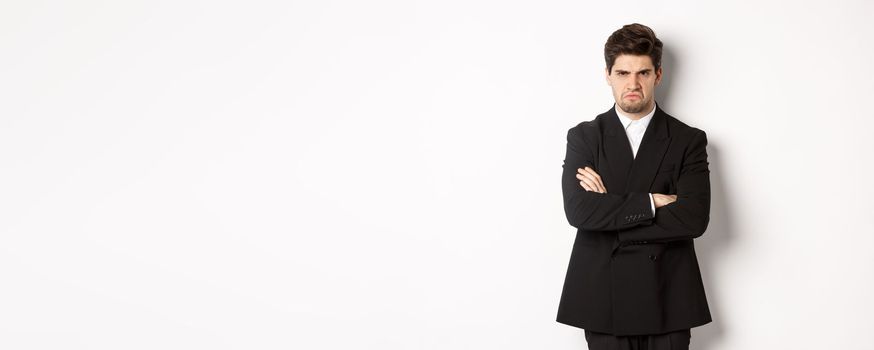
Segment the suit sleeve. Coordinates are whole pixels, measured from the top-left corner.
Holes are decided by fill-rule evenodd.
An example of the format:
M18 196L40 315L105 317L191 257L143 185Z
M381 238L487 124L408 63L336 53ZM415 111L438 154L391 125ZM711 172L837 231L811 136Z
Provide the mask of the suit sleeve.
M709 222L710 198L710 189L708 159L706 149L707 141L706 132L699 130L690 143L683 160L677 185L677 201L656 209L655 219L651 225L639 226L618 231L619 244L658 242L665 242L691 239L699 237L705 232Z
M571 226L588 231L612 231L631 228L641 224L651 223L654 218L654 214L651 208L651 198L649 193L639 192L633 192L619 195L611 193L602 193L586 191L580 184L580 180L576 178L578 168L590 167L597 172L601 171L595 167L593 152L588 146L583 134L576 128L571 128L568 132L566 154L563 165L562 186L565 213L568 221Z

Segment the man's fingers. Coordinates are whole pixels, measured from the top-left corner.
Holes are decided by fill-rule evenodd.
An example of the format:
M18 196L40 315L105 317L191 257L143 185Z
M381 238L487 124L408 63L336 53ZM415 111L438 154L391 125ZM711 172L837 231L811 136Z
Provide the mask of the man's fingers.
M581 180L580 182L587 191L593 191L601 193L603 193L603 192L598 186L596 181L588 177L581 174L577 174L576 177Z
M578 169L579 173L587 178L591 179L595 184L596 188L598 188L599 192L606 193L607 191L605 186L601 178L594 170L587 166L583 169Z
M600 175L591 168L587 166L583 169L591 174L599 181L601 181L601 179Z
M592 169L593 168L586 166L583 170L592 176L599 187L603 193L606 193L606 188L599 174Z
M577 178L581 180L580 182L584 189L588 191L593 191L600 192L597 188L592 180L584 176L577 174Z
M597 192L604 193L606 192L606 190L601 182L597 178L587 171L583 171L582 173L578 175L578 178L584 179L588 181L589 185L597 191Z

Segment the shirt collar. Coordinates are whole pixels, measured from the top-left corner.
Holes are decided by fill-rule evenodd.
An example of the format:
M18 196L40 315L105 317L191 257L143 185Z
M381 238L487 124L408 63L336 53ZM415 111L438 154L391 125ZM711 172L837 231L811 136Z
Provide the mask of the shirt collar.
M619 120L622 124L624 129L627 129L628 127L634 120L627 117L620 110L617 103L614 107ZM641 118L636 121L644 131L653 116L656 108L655 102L652 110L648 114Z

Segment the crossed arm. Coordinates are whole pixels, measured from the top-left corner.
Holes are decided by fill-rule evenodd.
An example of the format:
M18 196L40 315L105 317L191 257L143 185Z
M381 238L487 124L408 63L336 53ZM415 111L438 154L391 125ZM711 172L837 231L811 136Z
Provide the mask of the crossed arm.
M658 241L663 242L696 238L703 234L709 222L709 208L710 204L709 173L706 149L707 141L705 131L699 131L693 138L686 151L677 185L677 195L651 194L657 210L655 216L651 210L649 193L633 192L622 194L607 193L606 188L593 168L593 154L583 138L573 128L568 131L568 140L562 182L565 212L571 226L590 231L616 231L621 243Z
M585 168L577 169L578 173L576 176L580 181L580 185L587 191L595 191L601 193L607 193L607 190L600 177L595 170L587 166ZM669 195L657 193L649 193L652 197L654 205L654 208L658 208L676 201L678 195Z

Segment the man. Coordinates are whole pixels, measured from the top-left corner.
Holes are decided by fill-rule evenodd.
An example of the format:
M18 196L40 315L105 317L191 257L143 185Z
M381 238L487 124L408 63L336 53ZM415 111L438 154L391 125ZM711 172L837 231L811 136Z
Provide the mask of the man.
M606 77L615 98L614 106L594 119L580 123L568 131L566 155L563 166L562 185L565 212L568 222L577 229L556 319L560 323L582 328L590 350L615 349L688 349L691 336L690 328L712 322L704 290L693 242L705 232L709 221L710 191L706 133L682 122L664 112L654 100L654 89L662 79L661 58L662 43L648 26L634 23L615 31L605 43Z

